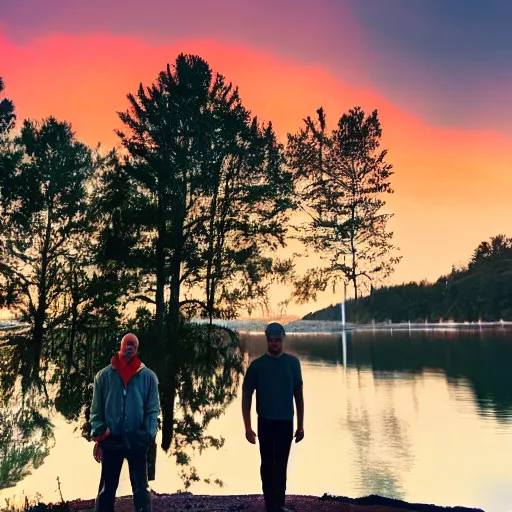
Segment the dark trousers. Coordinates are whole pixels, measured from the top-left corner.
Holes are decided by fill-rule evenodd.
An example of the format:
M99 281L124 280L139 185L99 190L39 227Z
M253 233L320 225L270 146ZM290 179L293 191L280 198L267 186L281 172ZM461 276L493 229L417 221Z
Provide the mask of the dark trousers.
M293 420L270 420L260 417L258 419L258 433L261 461L261 466L260 470L264 497L266 506L268 509L275 506L284 506L285 500L287 473L287 467L291 444L293 437Z
M128 461L130 479L132 488L135 512L151 512L152 508L151 499L148 482L147 469L147 450L105 446L103 451L101 464L102 468L99 493L96 499L94 512L114 512L114 504L121 471L124 459Z

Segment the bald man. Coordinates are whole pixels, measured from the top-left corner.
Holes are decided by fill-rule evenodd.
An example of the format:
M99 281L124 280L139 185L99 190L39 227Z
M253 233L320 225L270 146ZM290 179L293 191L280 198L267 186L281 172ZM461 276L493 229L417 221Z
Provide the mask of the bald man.
M135 512L150 512L152 507L147 474L147 452L156 435L158 417L160 410L157 376L141 362L137 355L139 342L135 334L129 333L122 338L120 349L113 357L110 365L99 371L95 377L90 418L93 439L95 440L94 457L102 465L100 489L95 504L95 512L114 512L115 498L124 459L128 461L129 470L135 508Z

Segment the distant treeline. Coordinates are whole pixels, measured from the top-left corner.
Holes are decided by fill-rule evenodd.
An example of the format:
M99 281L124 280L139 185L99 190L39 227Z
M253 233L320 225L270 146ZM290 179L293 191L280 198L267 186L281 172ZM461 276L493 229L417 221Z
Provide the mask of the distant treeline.
M347 301L346 308L347 322L367 323L372 321L379 322L410 322L467 321L483 321L512 320L512 239L501 234L479 244L467 265L459 269L453 268L449 275L441 276L434 284L424 281L374 289L370 295L360 298L357 303L353 300ZM309 320L340 320L341 316L340 303L304 316Z

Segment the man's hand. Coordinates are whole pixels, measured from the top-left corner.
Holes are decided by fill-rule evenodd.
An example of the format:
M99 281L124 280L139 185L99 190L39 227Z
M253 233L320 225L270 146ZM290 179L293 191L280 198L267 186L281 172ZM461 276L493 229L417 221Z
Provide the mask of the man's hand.
M304 436L304 430L302 429L297 429L294 436L295 438L295 442L298 443L303 440Z
M255 433L252 429L248 429L250 430L246 430L246 438L248 442L252 444L256 444L256 437L257 437Z
M93 437L93 440L97 443L98 443L105 439L110 435L110 431L108 427L107 428L105 432L105 433L99 436Z
M96 461L96 462L100 463L102 458L102 449L100 446L98 442L95 442L93 450L93 456Z
M99 463L101 462L102 456L102 449L99 443L110 435L110 431L108 427L107 428L104 434L100 436L95 437L92 439L96 442L95 443L93 450L93 456L95 460Z

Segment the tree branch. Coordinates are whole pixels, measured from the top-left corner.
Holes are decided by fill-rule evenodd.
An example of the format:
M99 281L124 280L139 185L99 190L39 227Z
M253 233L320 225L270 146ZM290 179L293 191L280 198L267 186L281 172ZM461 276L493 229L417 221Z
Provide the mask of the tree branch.
M156 301L144 295L137 295L127 300L130 302L133 302L137 300L141 300L148 303L155 304L156 304Z
M195 299L189 299L182 301L179 304L180 309L183 306L190 304L194 304L198 305L208 312L208 310L207 305L203 302L199 300Z

